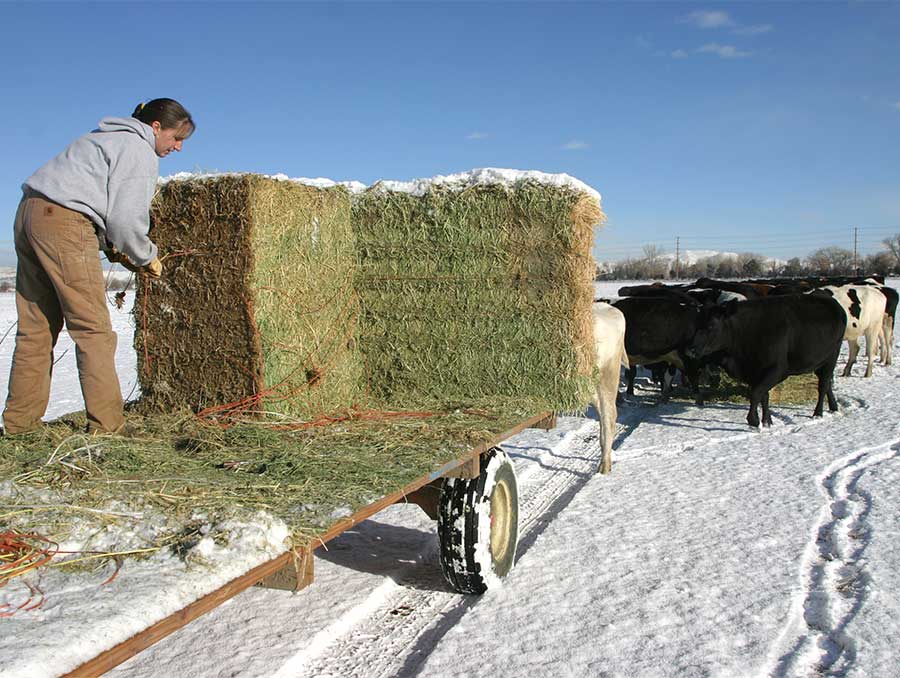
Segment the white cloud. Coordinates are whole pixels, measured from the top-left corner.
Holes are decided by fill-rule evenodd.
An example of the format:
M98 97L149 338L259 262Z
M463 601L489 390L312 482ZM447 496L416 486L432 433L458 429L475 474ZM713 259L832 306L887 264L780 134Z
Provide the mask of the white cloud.
M561 147L564 150L583 150L589 148L588 144L583 141L579 140L573 140L568 142Z
M672 51L670 55L672 58L679 59L687 58L689 56L687 51L683 49L677 49Z
M487 133L479 132L472 132L466 136L466 140L480 140L489 138L489 135Z
M739 50L735 46L729 45L723 45L716 43L709 43L695 50L699 53L713 53L724 59L742 58L751 56L752 52Z
M735 28L731 33L744 36L754 36L764 34L773 30L773 26L769 24L761 24L757 25L754 25Z
M695 11L686 16L683 21L702 29L708 29L726 27L735 25L727 12L721 11L711 11L702 10Z

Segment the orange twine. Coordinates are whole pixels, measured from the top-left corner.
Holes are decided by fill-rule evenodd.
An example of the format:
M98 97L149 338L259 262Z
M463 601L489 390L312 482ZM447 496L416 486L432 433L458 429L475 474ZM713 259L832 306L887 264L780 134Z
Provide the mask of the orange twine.
M275 395L277 400L286 400L311 387L318 383L334 362L338 354L334 350L315 372L316 377L285 392L284 388L298 371L308 369L311 361L323 347L339 345L348 340L351 335L355 318L355 314L346 314L347 321L343 334L339 334L337 325L333 326L330 331L281 382L265 389L261 388L255 375L251 375L255 382L256 393L236 401L206 408L197 413L197 418L202 420L216 417L232 419L240 415L250 413L266 398L272 399ZM340 421L357 418L352 415L329 415L324 413L311 421L276 428L294 429L328 425ZM218 424L227 429L231 424L226 421L219 421ZM342 312L354 302L352 294ZM249 301L245 300L248 310L252 314ZM338 337L338 343L333 341Z
M58 544L47 538L33 533L24 533L13 530L0 531L0 587L4 586L12 579L33 570L50 561L59 552ZM16 608L11 610L9 604L0 605L0 617L11 617L22 609L27 611L37 609L43 605L45 599L42 591L36 585L24 581L30 592L28 599ZM38 595L40 599L35 603L31 603Z
M4 586L14 578L23 575L44 565L60 554L92 554L109 555L115 561L115 568L112 574L99 585L104 586L114 581L122 568L122 557L97 551L61 551L57 543L36 533L24 533L14 530L0 531L0 587ZM0 618L13 616L20 611L29 611L41 608L45 601L45 594L37 585L25 580L21 580L29 590L29 597L15 609L10 604L0 604ZM37 602L32 602L38 597Z

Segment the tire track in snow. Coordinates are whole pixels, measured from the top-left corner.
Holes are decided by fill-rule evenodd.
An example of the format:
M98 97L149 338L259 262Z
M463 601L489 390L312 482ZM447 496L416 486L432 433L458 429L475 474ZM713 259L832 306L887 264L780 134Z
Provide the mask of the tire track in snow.
M846 628L864 604L871 579L865 567L864 553L871 539L868 517L872 504L871 496L859 487L859 482L867 470L873 466L900 458L900 439L876 446L859 450L836 461L826 468L819 480L826 501L801 560L801 593L795 597L789 616L770 653L770 667L766 674L776 676L842 674L852 665L856 655L855 641L846 633Z

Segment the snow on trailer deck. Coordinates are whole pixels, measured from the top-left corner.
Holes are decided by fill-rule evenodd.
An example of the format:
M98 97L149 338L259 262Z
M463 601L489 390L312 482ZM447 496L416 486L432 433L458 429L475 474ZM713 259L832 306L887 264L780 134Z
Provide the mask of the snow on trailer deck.
M515 460L519 477L522 522L518 564L503 586L476 599L447 592L439 571L432 523L416 506L394 506L340 536L317 552L316 583L298 594L252 588L110 672L110 676L277 676L524 675L696 676L701 675L801 675L896 676L900 629L900 472L898 416L900 368L876 365L874 379L836 379L841 412L813 421L808 407L775 407L776 426L761 433L747 429L745 403L697 407L679 402L655 407L655 390L640 391L636 401L622 407L612 477L593 475L599 454L595 420L564 416L555 431L519 433L504 446ZM78 407L79 396L73 365L58 365L53 402L68 398ZM134 359L124 351L120 368L125 393L133 382ZM0 345L2 369L8 369L9 342ZM598 291L608 297L620 286L616 282ZM10 294L4 318L14 319ZM17 650L37 656L41 646ZM92 624L94 609L80 623ZM130 331L119 342L128 348Z

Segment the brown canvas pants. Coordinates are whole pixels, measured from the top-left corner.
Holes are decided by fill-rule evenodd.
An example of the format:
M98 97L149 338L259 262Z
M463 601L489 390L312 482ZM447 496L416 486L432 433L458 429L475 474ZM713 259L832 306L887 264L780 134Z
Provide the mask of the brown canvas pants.
M25 193L17 211L14 230L17 256L16 295L18 324L9 383L9 392L3 416L5 432L12 434L32 430L38 426L49 402L54 347L64 322L75 345L76 362L90 431L116 431L124 424L123 401L115 367L117 337L111 325L102 270L98 254L99 247L93 224L86 216L53 203L35 194Z

